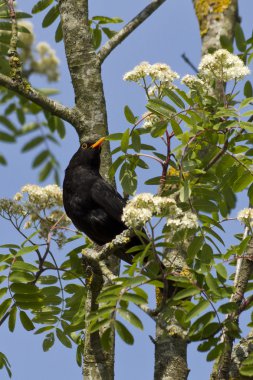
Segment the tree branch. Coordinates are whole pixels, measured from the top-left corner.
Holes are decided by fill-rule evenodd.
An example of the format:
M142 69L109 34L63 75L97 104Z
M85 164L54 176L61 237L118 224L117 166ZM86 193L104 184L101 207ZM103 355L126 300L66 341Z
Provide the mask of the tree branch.
M234 284L235 290L231 298L230 302L235 302L238 306L238 310L228 315L224 324L226 327L226 321L231 323L238 324L239 315L241 311L241 306L244 301L244 294L246 290L248 282L253 271L253 239L251 239L248 245L246 256L248 258L241 259L238 263L238 268L235 279ZM214 368L211 378L212 380L221 379L228 379L231 365L231 357L233 348L234 338L228 328L224 327L223 334L224 349L221 355L217 364Z
M43 95L33 88L32 88L30 84L24 81L22 83L14 81L9 77L0 73L0 85L22 96L36 104L40 106L44 109L50 112L54 115L57 116L75 126L78 122L77 112Z
M154 0L147 6L136 16L128 23L103 46L100 50L98 54L101 64L105 59L112 51L115 48L124 40L140 25L157 9L167 0Z

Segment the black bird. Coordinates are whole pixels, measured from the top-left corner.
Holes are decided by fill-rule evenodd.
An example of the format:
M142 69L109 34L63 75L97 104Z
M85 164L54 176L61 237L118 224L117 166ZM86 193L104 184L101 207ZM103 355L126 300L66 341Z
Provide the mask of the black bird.
M99 245L103 245L111 241L120 233L127 229L126 225L122 222L121 218L126 201L121 196L113 187L103 179L99 172L100 166L100 160L101 146L105 139L103 136L99 141L83 143L72 157L66 170L63 185L63 202L66 213L77 229L85 233L91 240ZM152 277L158 275L161 279L161 274L165 268L159 259L150 261L146 258L144 261L146 267L145 271L148 276ZM142 244L139 237L133 236L125 248L125 252L121 252L117 253L118 257L131 264L133 258L136 253L129 254L125 253L129 248ZM175 291L175 288L170 286L170 282L162 280L164 284L163 296L168 297ZM142 240L148 241L148 237L145 238L145 233L144 230Z
M113 240L119 234L127 228L121 219L122 213L126 202L116 190L110 184L105 181L99 173L101 146L105 138L101 137L98 141L83 143L71 159L69 164L65 172L65 176L63 184L63 202L66 213L77 229L85 233L91 240L99 245L103 245ZM127 249L131 246L141 244L137 237L131 238L131 245ZM131 263L131 255L124 254L124 260Z

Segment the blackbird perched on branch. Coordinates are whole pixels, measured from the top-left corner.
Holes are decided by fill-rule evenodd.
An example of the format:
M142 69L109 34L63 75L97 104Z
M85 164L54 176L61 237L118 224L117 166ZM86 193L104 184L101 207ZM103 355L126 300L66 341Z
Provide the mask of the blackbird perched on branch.
M126 201L121 196L110 184L105 181L99 173L101 146L105 138L101 137L98 141L83 143L72 157L66 170L63 185L63 202L66 213L78 230L84 232L91 240L99 245L103 245L113 240L119 234L127 229L126 225L122 222L121 218ZM141 240L138 236L133 236L128 244L126 244L125 251L117 254L118 257L131 264L135 253L130 254L125 252L131 247L143 244ZM158 279L165 268L159 259L150 261L146 258L144 259L147 275L153 277L155 273L151 267L147 266L148 261L152 267L152 261L158 265L157 271ZM164 281L163 297L167 298L172 295L175 289L168 281ZM144 240L148 241L148 237L143 232Z
M121 219L122 213L126 202L116 190L110 184L105 181L99 173L101 146L105 138L101 137L98 141L83 143L72 157L66 170L63 185L63 202L66 213L77 229L85 233L91 240L99 245L103 245L113 240L119 234L127 228ZM142 244L135 235L125 249L128 249L133 246ZM121 257L130 264L132 260L131 255L125 253Z

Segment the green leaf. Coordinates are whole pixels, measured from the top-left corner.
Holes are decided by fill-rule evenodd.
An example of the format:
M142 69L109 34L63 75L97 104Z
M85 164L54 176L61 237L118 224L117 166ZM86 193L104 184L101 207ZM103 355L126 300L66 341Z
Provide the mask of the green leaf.
M170 121L171 126L173 131L175 135L176 136L180 135L184 132L183 131L180 126L178 122L177 122L173 117Z
M29 263L28 263L21 261L15 261L13 265L12 264L12 269L15 270L22 270L30 272L32 272L36 273L38 270L39 269L35 266Z
M220 36L220 40L221 46L222 48L227 50L231 53L233 53L233 44L232 40L225 35L221 35L223 36Z
M103 27L102 30L105 35L110 39L114 36L117 32L110 29L106 27Z
M253 96L253 92L252 85L250 81L246 81L245 85L244 86L244 94L246 98L252 97Z
M101 44L102 40L102 32L100 28L96 27L97 28L92 29L92 40L94 49L98 49Z
M209 264L212 261L213 257L213 251L210 245L206 244L204 244L201 251L199 252L198 257L200 258L201 262L205 264Z
M101 338L101 342L102 346L105 351L109 351L112 346L113 342L112 337L112 330L109 326L103 333Z
M131 124L135 124L136 120L136 118L133 113L129 107L129 106L126 105L124 108L124 113L127 121Z
M4 132L0 131L0 140L5 142L10 143L15 142L15 137Z
M56 30L55 35L55 42L58 43L61 41L62 41L63 37L63 34L61 21L60 21Z
M91 18L93 19L91 20L99 21L100 24L117 23L121 23L124 21L120 18L118 17L110 18L112 17L102 16L95 16Z
M58 18L59 14L59 9L57 4L50 9L44 18L42 23L42 27L45 28L49 26Z
M216 295L220 296L221 294L221 292L217 282L217 279L214 278L211 273L207 273L206 278L206 282L209 289Z
M139 305L146 304L148 300L143 297L139 295L130 293L126 293L122 295L121 299L131 302L136 303L134 304Z
M27 331L30 331L36 328L35 327L34 325L28 316L24 311L20 311L20 319L23 326Z
M193 307L187 314L185 320L187 322L192 321L190 320L194 318L198 315L209 306L209 302L205 300L201 300L197 305L193 306Z
M3 165L7 165L7 162L4 156L0 154L0 164Z
M250 173L246 172L240 176L239 177L235 182L233 186L233 191L236 192L240 192L242 191L250 185L253 181L253 177Z
M36 147L44 141L44 137L42 136L38 136L36 137L25 144L22 148L22 152L26 152Z
M121 141L121 150L125 153L126 153L129 145L129 141L130 133L129 127L123 134Z
M35 14L40 12L47 8L48 6L52 4L54 0L41 0L33 6L32 10L32 14Z
M115 329L116 330L118 334L124 342L130 345L133 345L134 341L133 335L130 332L121 322L116 320L114 323Z
M7 118L4 116L0 115L0 123L10 130L11 131L15 133L17 132L17 130L13 123Z
M128 164L124 163L121 168L120 173L120 179L121 185L124 191L124 193L131 195L134 193L137 187L137 176L135 172L135 171L130 169Z
M132 145L133 149L137 152L140 152L141 148L141 141L140 136L138 130L133 130L131 135L132 139Z
M253 376L253 354L251 351L248 355L248 357L242 362L240 370L240 374L244 376L249 377L249 378Z
M190 257L188 258L192 259L197 255L201 248L203 244L204 240L202 236L195 236L191 242L188 248L187 253L187 257Z
M48 334L47 334L43 342L43 351L45 352L49 350L53 345L55 341L54 333L52 332Z
M34 159L32 163L32 167L35 168L41 165L46 159L47 158L50 156L50 152L48 150L44 150L38 154Z
M136 327L142 330L143 330L143 326L142 322L134 313L129 310L123 309L124 308L120 308L116 310L121 316L122 317L130 323Z
M0 288L0 298L2 298L7 292L8 288Z
M249 103L253 102L253 97L251 97L249 98L243 99L241 103L240 104L239 109L243 108L247 106L248 106Z
M63 331L58 328L56 328L56 333L57 337L62 344L66 347L68 348L72 348L72 344L70 340Z
M43 168L40 172L39 175L39 181L42 182L49 176L53 168L53 165L51 161L49 161Z
M22 294L22 295L27 294L36 294L40 293L40 291L38 287L32 284L14 283L13 283L10 288L13 293Z
M10 331L13 332L15 328L16 322L17 307L15 305L13 308L12 306L10 313L8 322L8 326Z
M222 343L217 345L211 350L210 350L207 356L207 361L212 361L219 357L219 356L222 352L224 349L224 343Z
M40 247L37 245L30 245L32 246L27 246L23 247L19 250L18 251L16 255L16 257L19 257L32 252L38 249Z
M223 314L228 314L237 310L238 310L238 305L234 302L228 302L224 304L220 306L219 305L218 312L219 312Z
M3 301L0 305L0 320L3 317L11 305L12 301L12 299L7 299Z
M58 133L60 138L63 139L64 139L64 138L66 134L65 126L63 122L60 118L57 118L56 123L56 129Z
M167 88L166 88L163 90L165 95L169 97L179 108L183 109L185 108L185 104L184 103L178 95L173 91Z
M220 264L215 265L215 267L217 274L223 278L223 279L227 279L227 271L225 267L222 263L218 263Z
M153 100L149 100L146 106L147 109L157 114L166 118L167 119L171 119L172 116L175 112L176 114L176 109L167 103L159 99L151 99Z
M154 138L160 137L166 132L168 123L169 122L165 121L161 120L163 121L157 122L152 126L151 132L151 136Z
M235 28L235 37L236 45L239 51L244 52L246 49L246 43L244 34L242 29L239 23L236 23Z
M30 282L34 280L34 275L33 275L30 273L25 272L21 271L14 271L10 273L9 279L11 282L20 283L26 283Z
M173 300L178 300L194 296L194 295L199 294L201 290L196 287L191 287L181 290L178 292L173 296Z
M113 140L111 141L117 140L115 141L120 140L122 139L123 133L114 133L112 134L111 134L107 136L107 140Z

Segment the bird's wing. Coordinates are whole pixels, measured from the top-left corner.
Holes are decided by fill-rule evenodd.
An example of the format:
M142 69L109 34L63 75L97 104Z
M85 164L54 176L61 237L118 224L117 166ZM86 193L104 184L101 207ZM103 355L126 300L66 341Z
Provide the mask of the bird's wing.
M121 218L122 212L126 202L116 190L108 183L101 178L99 178L94 184L91 189L91 195L94 201L112 217L121 223Z

